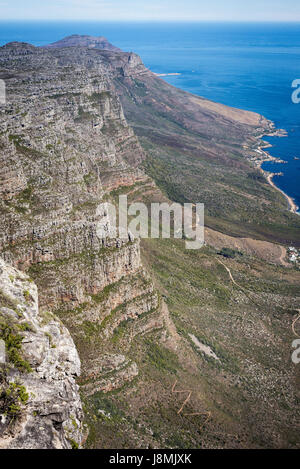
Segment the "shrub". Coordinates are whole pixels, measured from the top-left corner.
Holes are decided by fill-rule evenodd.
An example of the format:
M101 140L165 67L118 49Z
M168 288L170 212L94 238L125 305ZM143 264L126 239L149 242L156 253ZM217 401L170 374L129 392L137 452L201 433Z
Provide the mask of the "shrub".
M32 370L28 362L22 358L21 352L23 337L19 332L19 330L22 326L22 324L18 329L18 325L7 324L0 316L0 336L5 342L8 359L15 367L21 371L27 372L31 372ZM26 323L24 326L26 330Z
M0 413L8 417L10 421L14 420L20 416L22 412L22 407L26 405L29 398L29 394L24 386L17 382L11 383L4 383L0 388Z
M241 256L244 254L236 250L229 248L225 248L227 247L223 248L222 249L222 250L218 252L218 254L224 256L222 257L230 258L234 258L238 255Z

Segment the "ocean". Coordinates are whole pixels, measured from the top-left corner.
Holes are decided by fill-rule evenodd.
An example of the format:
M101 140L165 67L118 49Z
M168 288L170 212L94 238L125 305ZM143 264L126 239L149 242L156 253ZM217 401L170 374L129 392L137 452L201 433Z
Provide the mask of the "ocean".
M291 98L293 90L292 83L295 79L300 79L300 23L242 23L150 23L36 22L0 22L0 45L13 41L23 41L39 46L55 41L71 34L103 35L112 43L125 51L133 51L139 54L148 68L157 73L174 73L179 74L163 78L171 84L190 92L227 105L257 112L274 121L277 128L284 128L289 134L285 138L271 137L264 138L274 146L268 150L270 154L286 161L287 165L267 162L263 164L263 169L274 173L283 172L283 176L275 176L273 180L277 186L295 200L296 204L300 207L300 104L294 104Z

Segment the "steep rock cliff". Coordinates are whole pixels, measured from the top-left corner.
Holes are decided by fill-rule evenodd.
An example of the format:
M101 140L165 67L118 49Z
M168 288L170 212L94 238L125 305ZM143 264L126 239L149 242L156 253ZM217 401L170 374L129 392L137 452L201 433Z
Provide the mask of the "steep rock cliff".
M0 448L13 448L53 449L78 447L81 443L83 432L82 420L83 415L78 386L74 379L80 375L80 360L73 341L68 331L58 319L50 312L40 313L38 305L38 293L36 285L26 275L10 266L0 259L0 320L1 340L5 342L6 350L0 366Z
M132 129L128 126L111 78L112 66L106 52L84 48L61 48L41 49L25 44L11 43L0 49L1 76L7 81L7 105L1 109L0 121L1 143L0 180L1 210L0 252L5 261L30 274L39 287L41 312L53 310L70 330L77 346L83 365L81 384L84 395L89 396L100 390L118 389L138 376L138 367L135 361L126 357L126 350L120 350L114 339L127 325L136 324L130 337L162 327L159 298L150 278L141 264L139 240L133 239L131 235L124 239L97 236L98 223L106 222L102 204L113 199L123 187L136 187L150 180L138 167L145 157L144 153ZM126 54L122 60L123 74L138 64L135 54Z

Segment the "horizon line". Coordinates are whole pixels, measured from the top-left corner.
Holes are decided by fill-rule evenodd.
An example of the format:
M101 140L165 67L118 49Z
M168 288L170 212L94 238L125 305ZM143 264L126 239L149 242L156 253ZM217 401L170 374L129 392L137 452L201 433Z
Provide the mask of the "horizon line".
M60 23L64 22L77 23L89 22L94 23L196 23L219 23L238 24L243 23L254 24L258 23L271 24L300 24L300 20L260 20L256 19L250 20L225 20L211 19L207 20L203 19L197 19L199 20L191 19L176 20L170 19L103 19L58 19L36 18L21 19L9 18L1 18L0 23L11 22L53 22Z

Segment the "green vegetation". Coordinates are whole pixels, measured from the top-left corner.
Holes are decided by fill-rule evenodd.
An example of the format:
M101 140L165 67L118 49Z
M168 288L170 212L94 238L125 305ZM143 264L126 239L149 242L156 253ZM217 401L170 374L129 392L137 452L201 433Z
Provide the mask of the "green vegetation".
M75 440L71 439L69 439L70 445L71 443L72 450L77 450L79 449L79 445Z
M9 421L14 421L21 416L22 412L22 408L26 405L29 399L29 395L25 387L19 383L15 382L7 383L2 375L2 379L0 376L0 413L8 417Z
M101 290L98 294L92 295L92 298L95 303L99 304L101 303L108 298L111 292L116 291L120 285L121 281L114 283L108 285Z
M78 113L78 118L77 116L74 120L75 123L83 123L90 122L94 117L94 115L89 112L85 111L81 106L79 106Z
M111 98L111 92L107 91L103 91L98 93L96 92L92 93L91 95L87 97L88 99L88 100L97 105L102 101L106 99Z
M157 344L150 340L146 340L145 343L147 356L150 364L156 368L160 371L165 372L169 372L175 375L180 367L178 360L178 358L175 353L162 346Z
M30 203L32 199L33 192L33 188L32 186L28 186L28 187L18 194L17 199L20 203Z
M3 307L5 307L15 310L17 305L16 301L12 299L0 289L0 305Z
M10 134L9 136L9 140L14 143L15 146L17 151L18 151L25 156L32 158L39 158L44 156L45 155L41 152L30 147L26 146L22 135L18 135Z
M20 333L21 331L30 330L30 325L22 323L20 324L9 320L2 314L0 314L0 337L4 340L6 347L7 354L9 362L15 366L19 370L25 372L31 372L32 370L29 363L23 359L21 351L22 349L22 345L23 337Z
M87 186L88 184L88 186L93 184L96 183L97 179L97 175L96 174L91 172L91 173L88 174L83 176L84 181Z
M31 298L30 292L27 290L26 289L23 293L23 295L26 301L26 303L30 303L29 302Z
M229 248L224 247L217 253L220 255L226 258L234 258L237 256L243 256L243 253L239 251Z
M80 253L76 254L66 257L62 257L58 259L51 261L40 262L35 264L33 264L29 267L28 272L34 279L39 277L42 273L51 272L49 271L57 272L66 265L69 265L74 262L74 265L78 266L81 262L85 263L87 267L93 268L96 259L108 258L117 254L123 248L113 247L102 248L98 251L93 251L85 250Z

